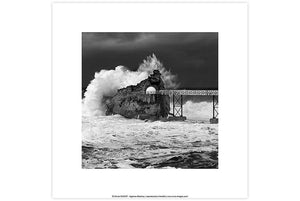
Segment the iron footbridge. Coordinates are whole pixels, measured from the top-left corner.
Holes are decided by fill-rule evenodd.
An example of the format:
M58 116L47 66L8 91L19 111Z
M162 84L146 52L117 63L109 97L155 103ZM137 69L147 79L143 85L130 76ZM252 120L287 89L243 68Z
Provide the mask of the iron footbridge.
M218 107L218 90L160 90L158 91L149 92L146 94L152 94L169 95L171 100L170 99L170 103L172 103L172 107L173 113L169 113L174 117L180 118L184 117L183 114L183 96L211 96L212 98L212 104L213 112L212 117L210 120L211 123L218 123L218 114L219 116Z

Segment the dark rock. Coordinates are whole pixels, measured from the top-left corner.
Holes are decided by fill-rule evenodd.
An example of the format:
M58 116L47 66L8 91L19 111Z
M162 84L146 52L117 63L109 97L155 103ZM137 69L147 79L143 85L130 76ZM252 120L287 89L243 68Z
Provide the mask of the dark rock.
M154 87L156 91L160 90L165 89L163 81L162 81L160 72L158 70L154 70L152 74L146 79L142 81L136 85L132 85L118 90L117 94L110 98L106 98L106 107L107 105L106 115L119 114L127 118L136 118L144 120L146 119L151 120L156 120L167 117L169 113L170 109L170 100L169 96L165 95L155 94L146 94L147 87Z

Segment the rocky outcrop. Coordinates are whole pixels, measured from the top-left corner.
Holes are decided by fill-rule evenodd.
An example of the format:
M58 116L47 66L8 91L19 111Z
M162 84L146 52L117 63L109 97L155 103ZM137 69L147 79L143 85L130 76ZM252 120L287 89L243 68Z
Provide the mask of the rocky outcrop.
M125 88L119 89L116 95L106 100L106 104L107 108L106 115L119 114L127 118L131 118L146 119L155 120L167 117L169 113L170 107L170 101L169 96L162 95L158 94L146 94L147 87L153 87L157 90L165 89L163 81L162 81L160 72L158 70L154 70L152 74L146 79L142 81L136 85L132 85Z

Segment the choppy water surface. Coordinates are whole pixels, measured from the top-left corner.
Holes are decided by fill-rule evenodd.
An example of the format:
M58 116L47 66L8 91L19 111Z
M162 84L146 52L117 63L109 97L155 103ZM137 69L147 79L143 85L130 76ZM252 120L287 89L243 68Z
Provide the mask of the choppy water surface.
M154 121L156 122L146 122L141 120L131 119L126 119L120 116L116 115L114 116L82 117L82 132L83 136L82 147L82 167L87 169L118 168L218 168L218 125L206 123L200 121L168 122Z

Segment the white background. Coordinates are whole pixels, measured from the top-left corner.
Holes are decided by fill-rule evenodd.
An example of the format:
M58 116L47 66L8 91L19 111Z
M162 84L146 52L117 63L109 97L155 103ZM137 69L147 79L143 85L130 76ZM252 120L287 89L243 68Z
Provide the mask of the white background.
M53 5L53 118L53 197L58 198L110 198L114 195L156 195L187 196L191 198L247 198L247 4L174 4L162 3L156 4L152 3L124 4L73 4L60 3ZM129 31L152 32L219 32L219 98L220 102L219 144L219 169L191 170L162 170L134 170L130 169L114 170L91 170L81 169L81 46L82 40L81 32L95 32ZM190 185L191 181L195 181L196 185Z
M1 105L1 153L0 192L1 200L51 200L51 92L51 20L50 1L37 0L33 1L13 1L2 3L0 8L1 32L0 42L1 58ZM298 1L281 1L251 0L249 6L249 38L250 114L250 143L249 166L250 170L249 189L249 200L299 200L299 172L300 166L298 158L299 148L299 131L298 127L299 101L298 89L299 81L299 58L300 32L298 26L300 17Z

